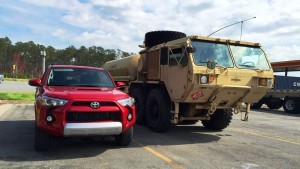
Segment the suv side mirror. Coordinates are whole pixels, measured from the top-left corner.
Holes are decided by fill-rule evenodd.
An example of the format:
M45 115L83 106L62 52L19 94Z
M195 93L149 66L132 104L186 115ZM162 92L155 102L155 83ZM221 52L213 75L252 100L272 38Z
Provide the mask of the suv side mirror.
M123 82L117 82L116 84L117 88L123 91L125 90L126 84Z
M41 80L38 78L34 78L30 80L29 79L28 84L31 86L37 86L35 87L41 86Z

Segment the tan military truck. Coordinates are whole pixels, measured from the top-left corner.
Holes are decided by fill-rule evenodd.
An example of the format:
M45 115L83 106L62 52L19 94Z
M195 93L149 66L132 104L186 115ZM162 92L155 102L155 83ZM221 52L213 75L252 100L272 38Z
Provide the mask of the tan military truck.
M190 124L195 123L201 120L203 125L209 129L220 130L226 128L231 121L233 113L239 113L242 109L243 102L246 106L245 113L241 119L247 121L251 103L258 102L270 89L273 83L273 72L266 55L259 43L254 43L216 38L212 38L200 36L190 36L186 37L184 33L172 31L153 31L145 34L144 48L139 54L105 63L104 67L111 73L115 81L120 81L127 82L129 94L136 99L137 117L137 123L142 124L146 122L151 129L157 132L166 132L172 124Z

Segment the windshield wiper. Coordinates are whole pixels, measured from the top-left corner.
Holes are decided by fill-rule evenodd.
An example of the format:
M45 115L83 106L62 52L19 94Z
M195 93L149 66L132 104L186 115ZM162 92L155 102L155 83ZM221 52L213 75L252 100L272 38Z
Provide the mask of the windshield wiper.
M95 85L91 84L70 84L66 86L79 87L102 87L99 85L93 84Z
M265 71L262 69L256 68L253 70L260 71L260 73L263 73Z
M98 85L82 84L80 85L73 85L73 86L86 87L102 87Z
M239 66L241 66L249 68L254 68L255 66L244 64L239 64Z

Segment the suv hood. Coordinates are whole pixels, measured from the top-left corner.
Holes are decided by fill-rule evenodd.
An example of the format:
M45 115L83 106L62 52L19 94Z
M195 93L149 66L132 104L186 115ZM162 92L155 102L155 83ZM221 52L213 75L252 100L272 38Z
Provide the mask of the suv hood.
M44 93L43 95L50 97L59 98L68 100L75 99L81 99L86 100L84 99L93 100L97 100L99 99L104 100L118 100L123 99L129 97L127 94L115 88L109 88L89 87L75 87L67 86L69 87L63 86L46 86L48 87L44 87Z

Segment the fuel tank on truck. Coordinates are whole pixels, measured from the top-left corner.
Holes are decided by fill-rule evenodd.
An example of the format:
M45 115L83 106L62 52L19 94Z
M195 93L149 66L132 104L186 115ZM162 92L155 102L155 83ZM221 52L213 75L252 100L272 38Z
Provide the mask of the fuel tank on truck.
M131 81L136 79L137 77L137 73L138 61L140 57L139 53L138 55L134 55L117 60L110 61L105 63L103 66L106 70L110 72L110 73L113 77L115 81Z

